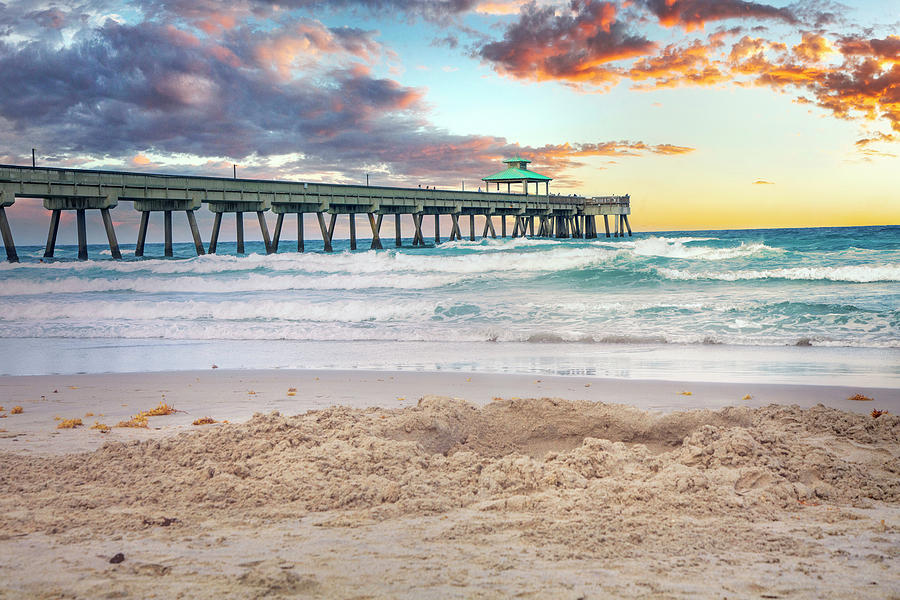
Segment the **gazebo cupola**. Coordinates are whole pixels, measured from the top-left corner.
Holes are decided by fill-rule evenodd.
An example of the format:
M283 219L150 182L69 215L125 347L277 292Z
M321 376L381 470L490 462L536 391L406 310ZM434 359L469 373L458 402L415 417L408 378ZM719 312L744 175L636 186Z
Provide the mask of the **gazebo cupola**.
M539 174L528 169L528 164L532 161L518 156L501 161L508 166L505 170L483 178L482 179L486 184L487 189L489 192L491 183L496 183L496 188L499 192L501 182L507 184L507 193L511 193L511 185L514 183L523 185L523 193L527 196L530 182L535 184L535 194L540 195L539 186L541 183L545 183L545 194L549 196L549 183L552 178Z

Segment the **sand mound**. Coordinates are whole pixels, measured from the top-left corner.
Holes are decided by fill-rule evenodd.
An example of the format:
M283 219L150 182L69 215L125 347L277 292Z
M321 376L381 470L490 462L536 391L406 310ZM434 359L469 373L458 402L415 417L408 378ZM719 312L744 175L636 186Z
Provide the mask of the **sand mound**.
M698 515L725 515L738 512L746 518L820 501L859 505L875 500L894 503L900 500L900 419L891 415L875 419L821 407L806 410L780 406L685 412L661 416L622 406L546 399L496 401L482 408L457 400L426 396L414 407L396 410L331 408L293 417L257 414L245 424L228 424L156 441L108 444L93 453L55 457L0 456L0 529L11 534L39 531L62 532L80 528L109 532L154 527L168 519L170 528L207 519L274 519L336 509L352 509L352 519L382 519L405 515L435 514L465 506L480 510L526 510L550 514L567 511L615 510L618 515L636 515L669 510Z

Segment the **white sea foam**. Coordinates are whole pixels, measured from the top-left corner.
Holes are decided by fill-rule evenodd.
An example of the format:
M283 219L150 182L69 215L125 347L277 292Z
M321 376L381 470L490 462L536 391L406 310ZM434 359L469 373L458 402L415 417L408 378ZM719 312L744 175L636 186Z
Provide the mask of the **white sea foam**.
M849 265L847 266L798 267L763 270L747 270L718 272L712 271L701 271L697 272L658 267L657 272L665 278L676 280L700 280L704 279L730 281L768 279L805 280L816 280L842 282L856 282L863 283L900 281L900 265Z
M0 324L10 321L60 321L73 320L100 326L103 321L204 320L220 322L246 320L269 321L342 322L386 321L407 319L422 320L433 316L439 304L428 300L387 300L380 302L361 300L337 300L329 302L311 302L300 300L284 301L254 300L244 301L225 301L217 302L195 301L115 301L65 302L37 301L8 303L0 315Z
M686 241L680 239L660 238L654 237L634 242L633 251L636 256L712 260L722 260L748 256L764 253L783 253L784 249L771 247L761 243L742 243L736 247L718 248L706 246L685 246ZM690 241L697 241L704 238L688 239Z
M339 274L311 275L268 275L260 273L248 273L229 278L208 278L186 275L168 278L87 278L69 277L57 279L30 280L26 279L7 281L0 290L0 297L10 297L51 293L66 294L132 291L143 294L188 293L216 294L225 293L319 290L397 289L418 290L446 286L464 279L457 275L397 274L379 274L347 276Z

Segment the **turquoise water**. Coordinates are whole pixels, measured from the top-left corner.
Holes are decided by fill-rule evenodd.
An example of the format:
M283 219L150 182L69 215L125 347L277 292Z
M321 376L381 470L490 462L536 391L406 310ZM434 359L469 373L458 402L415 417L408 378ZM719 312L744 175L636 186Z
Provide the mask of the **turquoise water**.
M77 262L74 247L60 247L54 261L40 262L42 247L20 247L21 264L0 264L0 374L210 367L211 359L238 367L408 368L591 373L614 376L664 378L738 376L798 381L814 376L831 382L864 381L896 386L900 362L900 226L887 227L636 233L633 238L586 240L507 239L453 242L420 249L387 243L385 251L348 251L346 241L336 241L334 254L325 254L309 240L306 254L296 254L284 240L279 255L265 256L261 243L247 242L247 256L234 256L234 244L220 244L218 256L193 257L193 244L176 244L174 259L163 259L161 246L148 244L145 259L133 259L133 246L123 246L124 261L113 261L101 245L90 247L92 261Z

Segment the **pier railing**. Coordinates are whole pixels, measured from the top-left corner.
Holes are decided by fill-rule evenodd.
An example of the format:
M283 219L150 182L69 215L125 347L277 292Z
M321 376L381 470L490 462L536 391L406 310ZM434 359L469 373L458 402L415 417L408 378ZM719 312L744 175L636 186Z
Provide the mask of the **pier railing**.
M451 216L450 240L462 238L458 217L469 215L469 239L475 239L475 215L485 217L482 237L495 236L493 216L501 216L501 236L506 237L507 217L514 217L513 236L530 235L553 237L597 237L595 218L603 215L607 238L610 234L609 216L614 217L615 236L631 231L627 218L630 213L630 196L588 197L413 188L155 174L114 171L0 165L0 227L9 260L17 259L12 235L4 209L20 198L40 198L51 215L45 257L53 257L61 210L76 211L80 258L87 258L85 210L100 210L113 257L121 257L109 211L121 201L133 202L133 208L142 214L135 255L142 256L150 212L164 212L166 256L171 256L172 211L186 212L198 254L205 252L194 214L204 203L215 216L209 251L215 253L223 213L237 214L238 253L243 252L243 212L256 212L267 251L277 252L285 214L298 214L298 251L303 251L303 214L316 214L326 251L330 250L337 215L349 215L352 250L356 247L356 214L367 214L372 236L372 248L381 248L380 229L384 215L394 215L396 244L401 244L401 215L411 215L415 231L412 245L425 245L421 222L427 214L435 217L435 243L440 243L439 215ZM270 211L278 216L272 240L263 213Z

